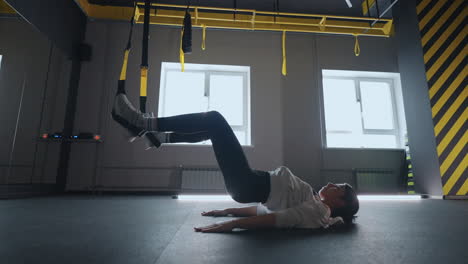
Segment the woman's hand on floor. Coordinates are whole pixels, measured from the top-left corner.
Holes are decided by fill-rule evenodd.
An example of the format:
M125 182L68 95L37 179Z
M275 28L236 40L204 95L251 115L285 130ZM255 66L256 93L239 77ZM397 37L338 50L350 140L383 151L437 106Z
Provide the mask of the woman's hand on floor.
M227 221L225 222L221 222L217 223L202 227L196 227L194 228L195 232L212 233L232 232L232 230L234 227L234 222L232 221Z
M229 213L227 209L223 209L225 210L214 210L206 212L205 211L200 214L203 216L216 216L214 217L223 216L227 216Z
M239 219L228 221L222 222L218 222L214 224L203 227L193 228L197 232L232 232L232 230L236 228L245 229L275 228L276 226L276 214L274 213L264 215L247 217Z

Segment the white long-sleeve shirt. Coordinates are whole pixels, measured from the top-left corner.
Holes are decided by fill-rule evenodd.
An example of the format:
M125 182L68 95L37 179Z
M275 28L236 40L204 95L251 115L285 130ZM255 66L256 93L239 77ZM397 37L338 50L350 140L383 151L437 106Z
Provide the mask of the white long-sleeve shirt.
M261 215L274 212L276 216L276 226L282 228L289 228L293 227L300 228L326 228L338 222L343 222L341 217L330 218L331 211L329 207L322 202L319 195L315 192L310 185L293 174L287 167L282 166L270 172L270 195L265 203L259 203L257 207L257 215Z

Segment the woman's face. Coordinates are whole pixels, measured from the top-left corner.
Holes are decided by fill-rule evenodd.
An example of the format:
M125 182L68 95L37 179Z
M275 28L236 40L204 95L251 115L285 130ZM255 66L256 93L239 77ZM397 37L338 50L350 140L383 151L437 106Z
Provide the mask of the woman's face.
M343 184L337 184L329 183L323 187L319 190L319 194L322 199L322 200L333 203L337 206L340 206L341 203L344 203L342 199L345 193L345 185Z

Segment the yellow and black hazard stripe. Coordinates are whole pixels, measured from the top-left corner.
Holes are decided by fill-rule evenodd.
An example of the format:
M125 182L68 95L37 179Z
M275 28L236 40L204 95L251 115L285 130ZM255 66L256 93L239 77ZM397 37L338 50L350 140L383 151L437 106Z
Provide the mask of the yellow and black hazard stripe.
M468 162L467 149L468 134L467 129L468 110L467 67L467 36L466 19L467 9L465 0L417 0L417 12L427 78L436 141L443 189L443 194L447 196L462 195L468 195L468 175L467 166Z
M406 185L407 183L406 189L408 194L415 194L415 184L413 171L411 157L408 141L407 137L406 139L405 137L405 144L406 164L406 168L407 180Z

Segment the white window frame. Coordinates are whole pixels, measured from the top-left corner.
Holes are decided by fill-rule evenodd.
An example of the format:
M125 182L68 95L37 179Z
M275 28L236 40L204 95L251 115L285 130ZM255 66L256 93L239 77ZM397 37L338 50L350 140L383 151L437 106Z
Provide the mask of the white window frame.
M399 104L397 103L398 91L401 87L399 84L399 78L396 77L394 73L384 73L362 72L341 71L329 70L324 70L322 79L322 96L325 88L323 84L323 81L327 79L350 80L355 82L354 83L356 98L360 105L361 115L361 124L363 135L395 135L397 144L395 148L381 148L384 149L404 149L404 134L403 130L406 131L406 127L401 127L400 123L404 125L404 115L400 114L405 111L399 108ZM364 126L364 122L362 109L361 92L360 83L365 81L374 82L383 82L389 84L391 97L393 120L393 129L366 129ZM322 109L324 109L324 120L325 120L323 128L325 132L325 147L332 149L350 149L349 147L329 147L327 134L348 134L353 132L345 130L326 130L325 108L322 101ZM376 148L360 147L366 149L374 149ZM360 149L358 147L351 149Z
M203 64L199 64L185 63L185 67L184 72L204 73L205 95L208 96L208 107L205 111L209 111L210 105L209 97L210 91L210 84L209 80L211 75L221 75L242 76L243 80L243 103L244 107L243 112L243 125L230 125L234 132L245 132L245 145L242 141L241 146L252 146L251 133L251 125L250 86L250 66L244 66L221 65ZM181 72L180 63L162 62L161 70L160 93L160 98L165 98L167 74L170 72ZM165 100L159 100L159 109L158 116L165 117ZM207 145L209 144L187 143L177 144L180 145Z

